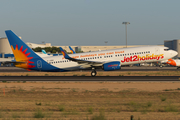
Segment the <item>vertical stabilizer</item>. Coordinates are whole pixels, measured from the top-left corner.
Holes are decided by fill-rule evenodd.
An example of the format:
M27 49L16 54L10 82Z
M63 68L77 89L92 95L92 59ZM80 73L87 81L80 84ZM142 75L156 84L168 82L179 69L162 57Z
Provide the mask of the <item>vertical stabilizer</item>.
M14 54L15 60L18 61L28 61L33 58L38 58L39 56L30 48L16 35L10 30L9 30L5 31L5 32L8 39L12 50Z

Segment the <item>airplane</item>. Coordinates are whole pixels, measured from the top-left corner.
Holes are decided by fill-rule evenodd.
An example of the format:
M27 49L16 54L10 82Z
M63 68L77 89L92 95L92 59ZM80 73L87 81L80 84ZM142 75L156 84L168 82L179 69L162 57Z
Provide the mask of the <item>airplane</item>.
M109 50L100 51L83 53L69 54L65 53L63 49L61 47L60 49L63 55L59 56L51 56L41 57L38 55L30 48L16 35L10 30L6 30L5 32L15 57L14 65L17 67L23 68L29 70L43 71L50 72L60 72L77 70L88 69L92 69L91 76L96 76L97 72L96 73L96 69L102 69L105 71L110 71L117 70L121 69L121 65L127 65L140 63L149 62L155 62L169 59L177 55L177 52L172 50L168 50L168 47L156 46L150 46L131 48L125 48Z
M72 54L76 54L76 53L69 45L69 48Z
M72 54L73 54L77 53L69 46L69 48ZM45 54L47 54L45 50L43 49L42 48L42 53Z
M173 66L176 66L178 70L179 68L180 70L180 60L178 59L169 59L165 62L163 62L169 64Z
M15 62L14 58L0 58L0 63L6 64L13 63ZM44 54L42 54L35 52L35 53L41 57L43 57L48 56L45 50L42 50L42 53Z
M41 49L42 53L34 52L41 57L45 57L49 56L46 52L46 51L42 49L42 51Z

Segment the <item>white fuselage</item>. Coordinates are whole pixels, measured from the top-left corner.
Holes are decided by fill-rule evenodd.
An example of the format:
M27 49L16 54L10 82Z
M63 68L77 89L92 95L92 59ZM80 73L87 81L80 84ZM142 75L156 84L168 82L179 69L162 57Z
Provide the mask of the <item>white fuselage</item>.
M127 65L140 63L149 62L156 62L169 59L177 55L177 52L172 50L166 50L168 49L167 47L157 46L147 46L145 47L129 48L125 48L109 50L92 52L84 53L69 54L69 56L76 59L80 59L86 61L91 61L107 63L107 62L118 61L122 64L120 65ZM41 58L43 59L49 64L58 68L69 70L80 69L82 65L83 64L79 64L70 60L65 59L63 56L49 56Z

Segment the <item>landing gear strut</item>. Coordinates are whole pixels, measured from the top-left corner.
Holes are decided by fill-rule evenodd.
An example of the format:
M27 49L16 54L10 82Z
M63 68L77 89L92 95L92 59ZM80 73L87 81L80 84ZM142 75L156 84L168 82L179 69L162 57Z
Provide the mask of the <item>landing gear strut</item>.
M96 72L95 68L92 68L91 76L93 77L96 76L97 72Z

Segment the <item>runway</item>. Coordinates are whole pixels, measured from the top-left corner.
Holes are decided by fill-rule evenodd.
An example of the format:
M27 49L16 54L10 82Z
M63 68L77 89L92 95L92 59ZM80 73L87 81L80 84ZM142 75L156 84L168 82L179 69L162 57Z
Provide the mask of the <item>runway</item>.
M83 82L88 81L88 82L95 81L107 81L111 82L116 81L137 81L135 82L140 81L162 81L162 82L164 81L169 82L176 81L180 81L180 76L98 76L94 77L86 76L0 76L0 81L4 82L7 81L85 81Z
M177 67L162 67L164 68L156 67L121 67L121 69L119 70L115 70L118 71L180 71L180 69L177 69ZM34 71L28 71L24 69L15 67L0 67L0 72L36 72ZM91 70L80 70L83 71L87 71L91 72ZM98 71L102 71L104 70L98 69L96 70Z

